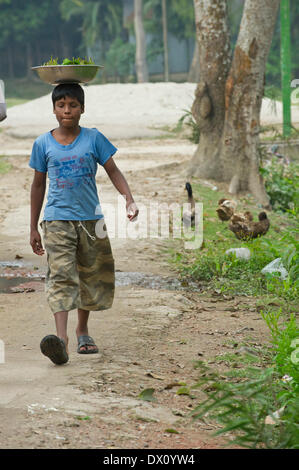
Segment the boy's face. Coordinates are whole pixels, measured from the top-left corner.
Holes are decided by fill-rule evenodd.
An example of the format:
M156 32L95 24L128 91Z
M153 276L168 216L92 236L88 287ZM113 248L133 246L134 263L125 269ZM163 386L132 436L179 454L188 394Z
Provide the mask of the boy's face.
M59 123L60 127L64 127L69 129L77 127L82 113L84 113L84 106L81 105L78 100L74 97L66 96L56 101L54 107L53 111L56 116L56 118Z

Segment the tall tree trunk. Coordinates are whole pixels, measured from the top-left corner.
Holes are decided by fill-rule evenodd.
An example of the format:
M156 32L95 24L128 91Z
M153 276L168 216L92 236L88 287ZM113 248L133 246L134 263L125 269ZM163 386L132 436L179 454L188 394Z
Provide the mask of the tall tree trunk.
M251 192L262 205L269 206L269 199L266 193L262 179L259 173L259 165L258 150L260 126L260 114L263 96L266 63L271 44L280 0L246 0L242 17L239 34L235 49L234 56L225 91L225 105L226 111L224 128L220 153L223 181L230 181L230 192L234 194L244 190Z
M198 176L217 179L221 178L221 170L217 153L218 145L221 139L224 124L225 110L224 100L225 85L231 62L231 53L229 31L227 21L227 9L226 0L194 0L196 31L199 53L200 80L197 87L192 112L200 131L200 142L187 172L189 176Z
M245 190L250 191L262 205L269 208L269 201L259 172L258 149L260 124L260 113L263 95L265 68L270 47L280 0L246 0L244 7L239 34L232 62L229 58L227 43L223 42L223 53L219 64L219 37L228 38L224 0L211 1L194 0L198 40L204 43L199 43L201 75L193 107L193 113L200 127L200 142L189 169L189 174L230 183L230 192L234 194ZM205 89L211 99L211 112L205 117L202 112L204 93L201 92L205 81ZM216 86L218 93L218 102L212 95L212 84L215 84L215 78L220 82ZM217 130L212 124L217 123Z
M193 58L189 69L187 81L190 82L194 83L198 83L200 78L200 69L199 56L199 52L198 41L196 40L193 54Z
M146 59L146 38L143 23L143 0L134 0L134 22L136 41L136 54L135 59L137 79L138 83L143 83L149 81L149 77L147 64Z
M11 43L7 48L8 67L9 75L10 79L15 77L14 70L14 63L13 59L14 55L13 46Z
M33 72L31 68L33 65L33 54L32 47L30 43L31 42L27 42L26 47L26 61L27 71L26 75L27 79L31 79L33 75Z
M169 80L169 65L168 44L168 32L167 15L167 11L166 0L162 0L162 16L163 34L163 38L164 58L164 79L167 83Z

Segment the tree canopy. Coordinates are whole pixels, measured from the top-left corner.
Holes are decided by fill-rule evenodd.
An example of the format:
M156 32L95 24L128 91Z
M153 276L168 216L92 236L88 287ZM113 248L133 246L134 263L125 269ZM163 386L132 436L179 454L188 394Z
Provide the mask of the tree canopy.
M30 64L37 65L49 59L51 55L59 57L82 55L86 56L96 43L100 44L101 55L98 59L105 64L113 79L115 72L109 65L112 57L116 56L117 49L121 50L120 56L125 56L134 66L134 54L129 43L129 35L134 34L133 19L131 23L124 25L123 16L124 0L47 0L0 0L0 72L2 77L26 77ZM194 9L192 0L167 0L167 19L169 31L180 40L195 37ZM151 36L152 42L149 46L148 55L149 60L161 52L163 43L162 38L162 25L161 0L144 0L144 19L145 29ZM267 64L266 84L280 86L280 23L278 18ZM292 1L291 8L292 67L293 77L299 76L299 31L296 25L299 20L299 2ZM244 0L231 0L227 2L232 45L235 41L238 31L244 4Z

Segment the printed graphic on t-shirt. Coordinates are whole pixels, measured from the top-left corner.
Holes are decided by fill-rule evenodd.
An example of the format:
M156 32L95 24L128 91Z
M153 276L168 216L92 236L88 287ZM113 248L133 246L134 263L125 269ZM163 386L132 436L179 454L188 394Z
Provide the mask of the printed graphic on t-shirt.
M67 189L77 188L83 184L90 185L92 181L93 174L90 167L89 160L90 156L87 152L84 156L79 157L76 155L70 156L66 156L56 160L54 164L56 168L55 173L57 186L58 188Z

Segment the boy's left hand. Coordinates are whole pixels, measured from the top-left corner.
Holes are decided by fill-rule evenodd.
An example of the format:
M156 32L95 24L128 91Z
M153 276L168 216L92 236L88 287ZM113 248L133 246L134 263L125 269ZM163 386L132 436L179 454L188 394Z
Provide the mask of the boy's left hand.
M30 243L32 247L34 253L41 256L45 253L45 250L43 248L40 235L38 231L39 230L32 230L30 234Z
M137 215L138 217L139 210L135 202L130 202L126 204L127 216L131 222L137 220Z

